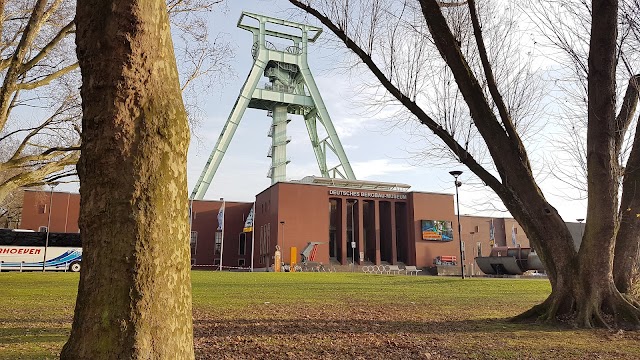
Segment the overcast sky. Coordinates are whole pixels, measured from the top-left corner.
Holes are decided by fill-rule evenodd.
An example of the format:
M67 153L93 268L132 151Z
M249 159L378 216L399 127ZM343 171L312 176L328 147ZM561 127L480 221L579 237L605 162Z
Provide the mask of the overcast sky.
M466 168L458 164L436 167L414 163L408 150L417 146L405 128L391 127L388 120L380 120L377 114L369 114L357 103L358 87L368 74L351 76L339 67L344 64L344 53L320 44L314 45L309 48L310 67L357 178L363 180L405 183L411 185L411 190L442 193L454 193L453 179L448 171L458 169L463 171L462 182L477 182ZM285 0L254 0L250 1L229 1L226 12L219 11L210 14L211 33L223 32L237 50L232 65L235 77L203 97L203 116L201 124L195 129L189 153L188 169L189 191L191 192L211 152L252 65L251 49L252 43L251 33L235 27L242 10L282 18L290 18L292 6ZM266 176L271 160L266 156L271 142L267 135L271 120L264 111L248 108L204 199L224 198L231 201L252 201L256 195L271 184ZM319 173L316 162L302 118L293 116L287 134L293 139L286 149L291 162L287 168L287 180L294 180ZM559 210L566 222L586 217L586 202L568 200L558 183L547 179L541 184L549 202ZM510 216L507 212L489 211L493 207L484 201L492 195L486 187L465 185L460 188L461 213L494 216ZM268 80L264 77L259 84L263 84ZM323 37L332 36L325 31Z

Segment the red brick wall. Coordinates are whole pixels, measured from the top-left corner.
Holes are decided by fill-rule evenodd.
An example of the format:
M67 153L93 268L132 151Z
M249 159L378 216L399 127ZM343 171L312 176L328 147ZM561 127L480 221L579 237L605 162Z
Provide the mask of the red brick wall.
M214 265L214 260L220 256L214 254L215 244L215 236L218 226L217 216L223 201L193 201L193 210L192 231L197 231L197 236L196 265ZM245 259L245 267L250 267L251 245L251 235L247 236L247 244L246 251L244 256L239 255L239 234L242 232L245 220L251 209L252 203L238 202L225 202L223 257L223 267L238 267L238 259L242 258Z
M454 196L450 194L416 193L410 193L409 199L410 225L410 236L415 242L415 265L419 267L433 266L433 261L436 256L452 255L460 257L459 244L459 240L457 232L457 222L454 211ZM454 240L449 242L431 241L422 240L421 225L421 220L436 220L451 221L454 231Z
M272 264L276 243L282 247L284 240L283 262L290 263L291 258L291 247L297 247L297 258L300 262L300 252L307 246L308 242L324 242L319 247L315 261L329 263L328 241L329 235L329 202L326 187L292 183L277 183L256 196L256 247L258 250L261 235L269 238L267 246L269 254L268 265ZM254 260L259 265L259 250L256 251L258 257ZM284 225L279 222L284 221Z
M53 192L53 197L50 209L51 192L47 191L25 191L24 195L21 222L19 227L23 229L28 229L38 231L41 226L47 226L51 209L51 215L50 228L51 232L73 232L77 233L79 231L78 224L80 198L79 194L63 192Z

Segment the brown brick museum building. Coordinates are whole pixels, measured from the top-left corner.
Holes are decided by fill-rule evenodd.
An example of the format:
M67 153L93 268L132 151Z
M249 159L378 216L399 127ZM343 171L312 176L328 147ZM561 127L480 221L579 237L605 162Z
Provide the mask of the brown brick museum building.
M288 264L291 259L291 248L295 246L298 263L302 251L309 245L316 248L309 256L317 263L340 265L357 264L396 264L415 265L420 268L433 266L437 257L454 256L459 262L460 254L453 195L410 191L408 185L398 184L308 177L300 181L276 183L256 196L253 232L242 233L245 221L254 203L225 201L224 216L224 237L219 230L218 217L223 201L192 201L192 262L195 267L215 268L219 263L221 245L223 244L223 268L248 268L252 257L255 269L265 269L272 265L276 244L283 248L283 261ZM43 230L49 224L51 232L78 232L79 194L55 192L49 210L50 192L26 190L20 227L24 229ZM473 259L479 252L487 256L493 241L496 245L529 247L529 241L513 219L461 216L462 239L465 245L465 263L469 273L473 271ZM50 209L52 219L48 222Z

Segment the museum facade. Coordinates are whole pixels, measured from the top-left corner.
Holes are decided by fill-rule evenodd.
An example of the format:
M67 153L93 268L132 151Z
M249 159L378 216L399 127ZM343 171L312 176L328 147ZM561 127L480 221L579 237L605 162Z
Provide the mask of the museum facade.
M460 244L454 207L454 196L449 194L409 191L409 185L377 182L307 177L299 181L276 183L255 196L255 203L247 202L193 200L191 211L191 251L193 268L219 268L220 258L224 269L248 268L267 269L273 265L276 246L282 249L283 262L288 264L293 260L336 265L395 264L414 265L420 268L427 268L441 262L460 261ZM48 225L52 232L78 232L79 194L60 192L25 191L20 228L44 232ZM475 273L473 259L479 254L488 254L492 245L529 247L529 241L514 219L481 217L462 215L461 220L461 231L466 272ZM252 217L253 223L247 222L247 217Z

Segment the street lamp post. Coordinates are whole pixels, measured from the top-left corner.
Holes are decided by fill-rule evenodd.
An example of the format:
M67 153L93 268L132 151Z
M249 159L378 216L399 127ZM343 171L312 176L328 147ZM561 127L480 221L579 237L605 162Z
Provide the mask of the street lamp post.
M354 200L352 203L351 216L351 237L352 259L352 273L353 271L354 273L356 264L355 265L356 257L355 229L354 214L355 210L355 206L358 200Z
M220 243L220 250L219 267L219 271L223 271L223 261L224 239L224 234L225 230L224 225L225 221L226 205L224 198L220 198L221 203L222 201L221 209L219 212L218 216L219 226L221 232Z
M475 243L476 255L477 257L481 257L482 250L481 249L481 245L480 243L476 243L474 239L475 231L471 231L470 233L471 237L471 246L474 246ZM471 262L471 276L475 278L475 262Z
M579 222L580 226L581 233L580 238L582 242L583 233L584 227L583 229L582 222L586 219L582 218L577 218L579 219L575 219Z
M460 252L461 274L461 278L465 280L464 267L464 251L462 239L461 234L460 213L459 206L459 201L458 188L463 184L457 179L463 172L459 170L455 170L449 172L454 178L454 182L456 194L457 214L458 229L458 233L460 244Z
M286 250L285 249L285 221L280 221L280 223L282 226L282 252L283 250L281 262L284 263Z
M46 258L49 240L50 227L51 221L52 206L53 194L54 189L57 185L57 183L51 183L49 184L50 188L50 200L48 212L47 230L46 235L44 251L42 271L45 272Z

